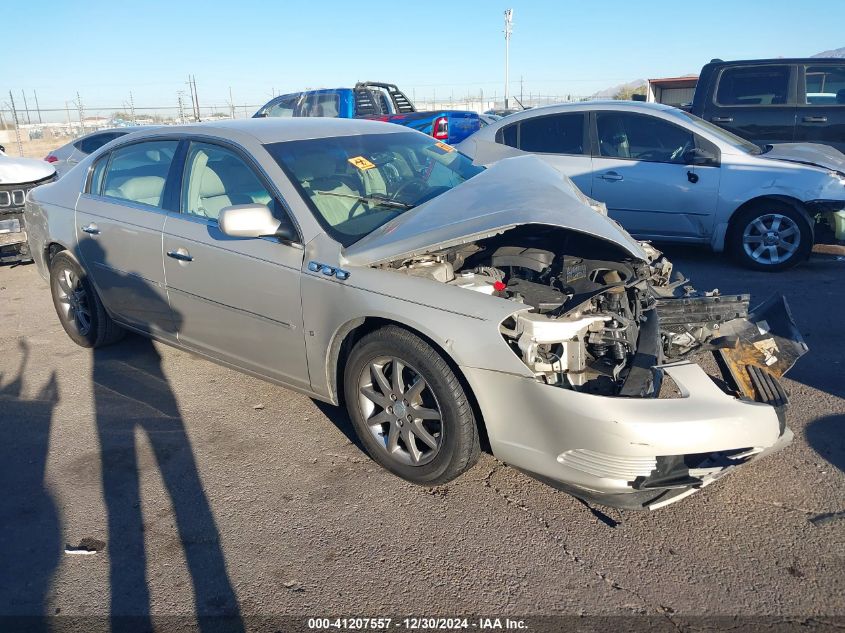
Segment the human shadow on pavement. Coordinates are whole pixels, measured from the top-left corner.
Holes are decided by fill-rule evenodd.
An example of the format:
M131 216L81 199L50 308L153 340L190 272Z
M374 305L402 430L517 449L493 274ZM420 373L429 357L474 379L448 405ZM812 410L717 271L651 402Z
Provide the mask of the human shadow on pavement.
M29 360L28 345L20 341L22 356L17 374L9 380L0 373L0 510L0 630L48 631L51 627L44 617L49 601L48 597L54 572L58 565L62 549L60 519L56 506L44 480L50 445L50 431L58 396L57 378L54 371L33 398L24 398L23 381Z
M822 457L841 471L845 472L845 415L830 415L819 418L808 425L805 431L805 436L809 445Z
M160 356L150 339L131 335L120 344L95 350L92 377L102 464L102 481L108 520L112 630L152 630L144 534L145 526L140 494L142 466L137 455L136 432L142 430L151 445L157 466L172 504L176 524L193 586L197 617L201 631L243 631L238 602L230 582L216 524L198 472L191 444L174 395L162 370Z

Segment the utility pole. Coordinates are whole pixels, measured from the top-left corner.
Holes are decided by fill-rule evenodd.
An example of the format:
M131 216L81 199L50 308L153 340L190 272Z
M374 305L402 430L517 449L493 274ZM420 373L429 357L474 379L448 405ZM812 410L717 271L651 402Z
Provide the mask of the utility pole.
M178 111L179 121L180 124L184 124L185 122L184 106L182 96L184 91L178 91L177 94Z
M523 97L523 77L524 76L520 75L520 102L524 104Z
M29 111L28 106L25 95L25 92L22 88L22 93L23 101L25 106L25 110L28 124L31 124L30 114Z
M192 76L193 93L195 106L196 118L197 123L201 120L200 111L200 107L198 99L198 93L196 83L195 76Z
M232 119L235 119L235 108L233 100L231 85L229 88L229 96L230 114Z
M37 96L37 92L33 89L33 93L36 106L36 108L38 116L39 124L42 124L43 122Z
M9 91L11 107L15 130L16 140L18 148L19 156L23 157L23 150L19 127L19 124L12 91Z
M76 103L78 111L78 115L80 124L80 130L81 134L84 134L84 115L82 102L78 90L76 94L77 96L77 103Z
M134 99L131 90L129 94L130 99L129 100L131 120L133 125L136 125L136 115L134 105Z
M509 44L512 32L512 27L513 9L506 9L504 12L505 27L504 31L506 44L505 51L505 92L504 101L505 109L508 109L509 105Z

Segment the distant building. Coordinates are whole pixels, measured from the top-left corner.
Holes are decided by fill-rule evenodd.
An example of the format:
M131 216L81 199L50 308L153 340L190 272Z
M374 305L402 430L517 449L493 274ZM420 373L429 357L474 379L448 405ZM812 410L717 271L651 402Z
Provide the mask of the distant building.
M692 102L695 88L698 80L698 75L690 75L681 77L649 79L647 83L647 101L661 103L674 106L678 106Z

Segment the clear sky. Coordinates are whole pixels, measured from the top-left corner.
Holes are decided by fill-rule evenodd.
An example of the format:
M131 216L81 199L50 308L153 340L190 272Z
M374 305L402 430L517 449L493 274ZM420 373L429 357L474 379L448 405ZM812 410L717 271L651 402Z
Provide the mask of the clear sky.
M219 104L225 110L231 86L235 104L261 105L274 93L317 87L348 86L360 79L391 81L416 98L462 96L469 92L502 95L504 80L503 9L514 8L514 26L511 44L511 91L519 95L519 79L523 77L525 93L586 95L634 79L695 73L714 56L726 59L808 55L845 45L845 0L703 0L699 2L629 0L575 1L529 0L482 0L362 2L325 0L291 2L247 0L218 1L142 0L135 2L52 0L27 1L3 1L3 35L0 48L0 107L7 101L10 88L18 101L23 88L32 107L32 91L36 89L41 108L61 108L79 92L88 111L122 105L132 91L136 106L173 106L189 72L196 77L201 105Z

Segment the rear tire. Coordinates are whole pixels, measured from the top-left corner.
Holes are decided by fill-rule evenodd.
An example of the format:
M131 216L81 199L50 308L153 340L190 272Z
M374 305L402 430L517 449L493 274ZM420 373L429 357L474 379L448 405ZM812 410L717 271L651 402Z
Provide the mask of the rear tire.
M62 251L55 255L50 264L50 285L54 306L60 321L68 336L77 344L86 348L96 348L116 342L125 336L125 330L114 322L108 314L85 271L69 253Z
M422 485L438 485L453 479L474 465L480 454L479 436L472 408L460 381L444 358L426 342L408 330L395 326L387 326L364 336L351 351L344 372L344 391L346 406L357 434L371 458L389 471L411 482Z
M785 203L776 201L760 201L753 206L738 213L732 221L727 238L727 249L737 262L748 268L761 271L776 272L792 268L807 258L812 250L813 240L813 231L805 215Z

